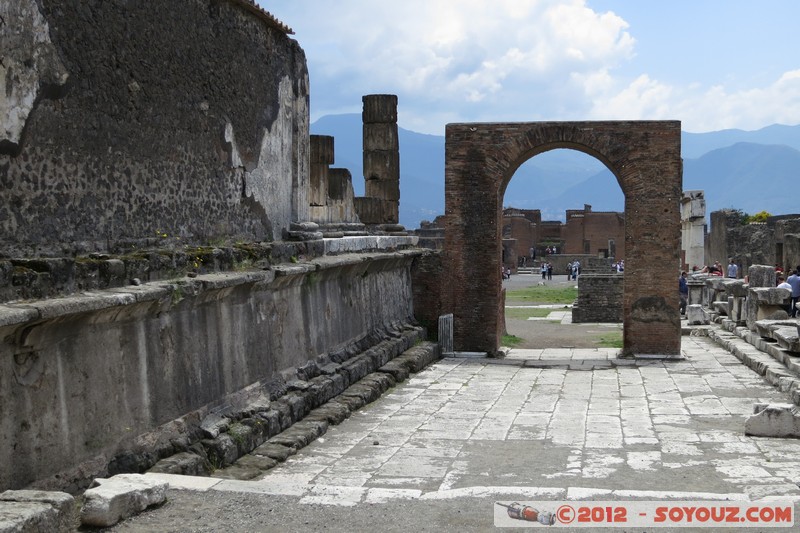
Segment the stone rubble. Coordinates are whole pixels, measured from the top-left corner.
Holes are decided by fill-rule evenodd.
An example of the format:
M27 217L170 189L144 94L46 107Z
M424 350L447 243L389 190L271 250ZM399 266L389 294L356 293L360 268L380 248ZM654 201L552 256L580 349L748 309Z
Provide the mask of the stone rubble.
M166 494L168 483L155 480L139 474L120 474L107 479L97 479L93 482L98 486L88 489L83 495L84 501L80 516L82 525L94 527L109 527L124 519L141 512L151 506L162 504L166 501Z

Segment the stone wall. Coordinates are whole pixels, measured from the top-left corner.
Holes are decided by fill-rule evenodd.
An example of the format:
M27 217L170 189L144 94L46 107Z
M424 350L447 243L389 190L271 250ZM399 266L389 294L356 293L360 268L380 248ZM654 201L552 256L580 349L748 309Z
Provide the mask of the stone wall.
M589 273L580 275L578 279L578 298L572 310L572 323L621 323L623 319L623 274L608 274Z
M23 487L37 480L49 480L49 485L67 484L77 468L84 477L103 473L111 457L124 451L140 435L195 410L217 406L230 395L255 383L262 383L271 397L285 391L296 371L314 360L324 363L330 354L393 324L412 322L411 264L421 251L404 251L320 257L314 261L276 265L270 270L213 274L94 292L89 294L0 306L0 451L0 489Z
M740 273L745 272L752 265L771 265L780 264L784 269L796 267L800 262L800 246L797 239L800 234L800 215L784 215L769 217L765 223L752 223L743 225L741 221L741 213L735 210L719 210L711 213L711 227L706 242L706 257L708 262L720 261L724 266L731 257L739 266Z
M266 240L281 238L293 220L308 220L308 75L303 49L286 34L291 30L243 0L184 0L178 8L170 2L84 2L77 0L0 0L5 25L20 31L0 34L4 58L0 71L6 90L0 105L3 128L0 135L0 256L60 256L93 251L106 251L120 243L140 243L161 235L190 244L206 244L217 239Z

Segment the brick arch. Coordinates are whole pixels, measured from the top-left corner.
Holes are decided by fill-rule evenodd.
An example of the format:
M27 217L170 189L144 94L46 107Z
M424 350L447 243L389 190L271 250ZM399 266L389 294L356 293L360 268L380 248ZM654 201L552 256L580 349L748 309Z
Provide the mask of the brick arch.
M624 356L680 356L680 321L678 307L677 274L680 257L680 220L679 205L682 188L682 163L680 155L680 121L609 121L604 122L560 122L448 124L446 128L445 211L446 217L445 250L447 281L442 293L445 309L455 315L455 350L496 352L503 332L503 306L501 274L501 223L503 194L514 173L524 162L538 154L556 148L576 149L597 158L614 174L625 196L625 229L626 265L623 302Z

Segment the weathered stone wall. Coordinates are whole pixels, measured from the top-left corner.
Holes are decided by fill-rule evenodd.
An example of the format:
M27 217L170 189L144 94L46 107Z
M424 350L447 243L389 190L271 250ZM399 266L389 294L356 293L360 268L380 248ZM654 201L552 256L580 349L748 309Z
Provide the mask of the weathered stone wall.
M65 485L68 480L61 473L80 465L86 477L103 472L110 458L125 448L135 437L194 410L216 402L252 384L264 382L272 395L282 393L297 368L393 324L412 322L411 264L421 252L409 250L391 253L349 254L338 257L326 256L307 263L286 263L271 270L207 275L96 292L92 294L0 306L0 464L0 489L23 487L34 481L61 475Z
M501 296L500 249L503 192L519 166L535 155L556 148L576 149L598 158L615 174L625 196L625 292L623 301L624 323L624 355L646 354L674 356L680 354L680 326L678 293L675 289L675 271L680 259L680 221L679 204L682 188L682 164L680 156L680 123L675 121L647 122L569 122L448 124L446 130L445 206L447 226L445 251L449 277L444 300L445 311L454 313L455 350L497 351L503 327L498 305Z
M443 313L442 301L443 285L447 283L445 269L443 263L443 253L438 250L428 250L414 260L411 272L412 277L413 303L415 319L426 328L429 335L433 335L438 329L438 319Z
M88 4L78 0L0 0L5 27L0 36L4 58L0 71L5 90L0 105L3 129L0 133L0 254L11 257L56 256L112 248L118 243L144 241L162 234L185 243L205 243L217 239L268 240L281 237L292 221L308 219L308 76L304 53L282 25L241 0L184 0L178 8L171 2L128 2L113 0Z
M589 273L581 275L578 279L578 297L575 305L572 310L572 322L577 323L621 323L623 319L623 274L605 274Z

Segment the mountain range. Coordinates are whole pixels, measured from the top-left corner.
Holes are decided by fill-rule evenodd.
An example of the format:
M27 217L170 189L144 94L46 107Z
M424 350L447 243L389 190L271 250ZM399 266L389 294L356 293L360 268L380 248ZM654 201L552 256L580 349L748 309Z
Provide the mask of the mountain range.
M756 131L748 131L732 129L705 133L682 133L682 156L684 160L683 190L705 190L707 214L723 208L735 208L751 214L765 210L772 214L800 213L800 196L795 192L800 175L800 126L772 125ZM577 151L558 149L538 155L521 166L515 174L505 193L504 206L541 210L543 219L564 221L566 209L579 209L589 203L594 211L624 211L624 198L614 176L599 160ZM431 220L444 212L444 136L430 135L399 128L401 186L400 223L410 229L417 228L422 220ZM364 195L361 114L325 115L311 125L311 133L334 136L335 167L349 168L353 176L353 185L356 196Z

